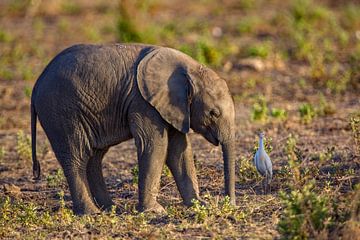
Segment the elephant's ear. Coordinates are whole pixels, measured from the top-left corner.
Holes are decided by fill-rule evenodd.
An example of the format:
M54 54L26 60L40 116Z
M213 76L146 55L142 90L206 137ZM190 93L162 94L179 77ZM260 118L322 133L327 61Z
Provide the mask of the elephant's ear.
M164 120L183 133L188 133L190 126L190 106L191 96L194 90L192 82L187 73L186 68L186 63L194 60L182 53L169 48L158 48L146 55L140 62L137 69L137 81L138 87L143 98L156 108Z

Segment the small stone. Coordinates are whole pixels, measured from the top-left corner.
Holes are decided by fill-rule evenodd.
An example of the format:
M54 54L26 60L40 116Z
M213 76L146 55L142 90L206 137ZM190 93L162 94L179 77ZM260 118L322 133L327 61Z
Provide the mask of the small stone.
M264 70L265 69L265 65L262 59L258 58L247 58L243 59L240 59L239 62L240 68L248 68L255 71L260 72Z
M212 35L215 37L221 37L223 34L222 28L216 26L216 28L215 26L212 30Z
M223 69L225 72L229 72L233 67L233 65L231 61L228 61L224 64Z

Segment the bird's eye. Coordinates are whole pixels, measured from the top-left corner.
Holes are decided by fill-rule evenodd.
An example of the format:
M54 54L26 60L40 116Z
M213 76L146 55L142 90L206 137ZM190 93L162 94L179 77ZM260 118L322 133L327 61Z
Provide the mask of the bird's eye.
M214 109L210 110L210 116L214 118L216 118L220 117L220 111L217 109Z

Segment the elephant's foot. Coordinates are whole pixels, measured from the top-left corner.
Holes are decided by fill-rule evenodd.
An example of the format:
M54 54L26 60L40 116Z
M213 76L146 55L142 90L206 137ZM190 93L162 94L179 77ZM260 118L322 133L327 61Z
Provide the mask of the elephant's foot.
M162 206L157 202L156 201L151 204L147 204L139 205L138 210L142 212L149 212L158 214L162 214L166 213L166 211L163 206Z
M73 211L75 215L93 215L98 214L102 211L96 207L89 204L81 204L83 205L73 207Z

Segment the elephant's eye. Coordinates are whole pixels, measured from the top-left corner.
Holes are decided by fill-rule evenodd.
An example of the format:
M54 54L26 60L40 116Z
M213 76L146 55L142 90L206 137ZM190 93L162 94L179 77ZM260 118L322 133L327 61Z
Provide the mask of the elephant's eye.
M217 109L214 109L210 110L210 116L213 118L219 118L220 116L220 111Z

